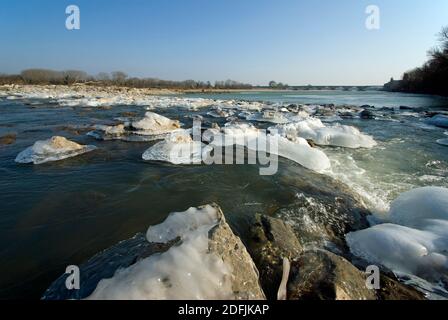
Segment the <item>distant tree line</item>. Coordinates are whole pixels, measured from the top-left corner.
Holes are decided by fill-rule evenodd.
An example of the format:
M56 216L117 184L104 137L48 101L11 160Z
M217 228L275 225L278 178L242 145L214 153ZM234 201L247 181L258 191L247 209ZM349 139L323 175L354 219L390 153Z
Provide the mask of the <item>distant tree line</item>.
M443 28L439 35L439 45L428 52L429 60L422 66L404 73L402 81L394 81L392 78L389 83L385 84L385 89L391 91L397 91L419 93L434 94L448 96L448 26Z
M269 87L273 89L287 89L289 88L288 84L284 84L281 82L277 83L276 81L270 81L269 83Z
M191 80L179 81L163 80L155 78L145 78L129 77L126 73L119 71L108 73L102 72L95 76L92 76L83 71L75 70L58 71L46 69L28 69L23 71L18 75L12 75L0 74L0 84L42 84L65 85L70 85L80 83L84 83L92 85L107 86L111 85L138 88L156 88L179 89L251 89L252 85L232 80L220 81L216 81L213 86L208 80L207 82Z

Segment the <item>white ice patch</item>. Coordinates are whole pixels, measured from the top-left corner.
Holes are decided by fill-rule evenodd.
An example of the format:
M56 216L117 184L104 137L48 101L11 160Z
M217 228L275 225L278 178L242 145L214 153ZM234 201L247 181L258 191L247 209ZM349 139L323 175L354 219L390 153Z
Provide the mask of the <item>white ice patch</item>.
M327 127L318 119L314 118L310 118L298 122L281 125L270 128L270 130L274 129L278 130L279 134L287 138L292 141L294 141L299 137L307 139L312 139L317 145L324 145L337 146L351 148L372 148L377 144L372 137L364 134L354 127L343 125L336 125Z
M209 152L211 148L207 146L199 141L193 141L188 131L186 130L178 130L173 132L163 141L157 143L143 153L142 158L149 161L161 161L176 164L199 164L202 162L203 156Z
M191 208L182 213L172 213L162 224L149 228L147 234L148 241L165 242L180 237L181 241L179 245L174 245L166 252L154 255L142 260L127 268L118 270L112 278L101 280L92 294L87 299L153 300L158 299L168 300L217 299L233 299L234 295L231 286L232 270L221 258L214 254L209 252L208 243L208 233L219 221L217 210L211 206L206 206L202 208Z
M437 187L423 187L404 193L392 202L388 217L389 223L380 224L367 229L347 234L346 239L352 253L372 263L380 264L398 273L411 274L427 280L435 284L448 276L448 189Z
M96 149L96 147L92 145L80 145L63 137L55 136L47 140L36 141L34 145L26 149L17 155L15 161L19 163L27 163L40 164L48 162L61 160L72 157L89 152Z

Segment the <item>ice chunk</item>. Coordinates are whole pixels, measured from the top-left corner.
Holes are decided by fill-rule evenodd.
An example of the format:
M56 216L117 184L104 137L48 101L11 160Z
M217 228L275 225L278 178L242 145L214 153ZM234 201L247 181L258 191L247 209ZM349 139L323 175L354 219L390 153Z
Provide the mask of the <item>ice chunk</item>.
M266 111L248 115L245 120L263 122L277 123L277 124L290 122L289 121L286 116L281 113L281 112L269 110L266 110Z
M144 160L160 161L169 162L175 164L197 164L202 162L202 157L211 148L199 141L193 141L188 131L186 130L179 130L172 133L163 141L157 143L144 152L142 156Z
M440 115L436 115L427 121L427 123L428 123L435 126L446 128L448 128L448 116L439 114Z
M371 148L377 144L372 137L362 133L355 127L343 125L336 125L327 127L318 119L314 118L310 118L302 121L276 126L269 129L272 130L277 130L281 136L285 137L294 142L299 137L307 139L312 139L317 145L327 145L351 148Z
M172 213L162 224L148 228L147 237L149 241L164 242L178 238L182 239L180 245L174 246L164 253L148 257L125 269L118 270L112 278L100 280L94 292L87 299L132 299L136 300L155 299L228 299L233 297L231 284L232 272L231 268L216 254L209 252L208 233L219 221L217 209L209 205L201 208L191 208L183 213Z
M240 145L256 152L276 154L282 157L287 158L309 169L320 172L330 168L330 161L323 151L311 147L305 139L299 138L292 142L285 138L278 135L269 135L250 124L244 123L237 123L235 124L227 124L222 130L214 129L208 130L204 135L205 140L210 142L211 146L219 146Z
M363 258L369 262L383 265L397 273L410 274L429 281L436 285L440 281L446 281L448 273L448 189L439 187L425 187L412 190L401 195L392 203L388 218L391 223L379 224L367 229L347 234L346 239L352 253L357 256Z
M392 202L389 215L390 222L406 226L419 228L422 220L429 219L437 219L448 220L448 189L440 187L423 187L406 192L400 195L397 199Z
M47 162L60 160L76 156L96 149L96 147L92 145L81 145L66 139L65 137L55 136L47 140L38 141L32 146L26 149L17 155L15 161L19 163L28 163L41 164Z
M176 120L172 120L168 118L152 112L146 112L145 117L140 120L132 122L132 127L140 131L136 132L140 134L153 135L158 135L162 134L167 133L180 128L180 123Z
M432 226L428 225L425 229L421 230L395 224L380 224L365 230L349 233L346 238L349 246L352 253L372 263L383 265L394 271L416 275L431 280L437 281L442 273L448 273L448 258L445 251L448 245L448 224L446 221L439 223L432 221Z

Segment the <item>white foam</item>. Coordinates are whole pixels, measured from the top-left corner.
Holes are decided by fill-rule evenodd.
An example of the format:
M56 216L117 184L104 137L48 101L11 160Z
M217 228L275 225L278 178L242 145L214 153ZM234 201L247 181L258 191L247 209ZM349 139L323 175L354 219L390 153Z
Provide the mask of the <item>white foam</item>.
M210 206L206 206L202 208L191 208L182 213L172 213L162 224L148 228L147 237L149 241L166 242L180 237L181 241L179 245L172 246L168 251L148 257L125 269L118 270L112 278L100 280L93 294L86 299L132 299L136 300L165 299L175 300L180 299L188 300L193 299L230 299L234 298L231 286L232 270L221 258L214 254L209 252L208 245L208 231L218 223L217 209Z
M17 155L15 161L19 163L29 163L40 164L48 162L61 160L72 157L92 151L96 149L96 147L92 145L81 145L61 137L55 136L47 140L36 141L34 145L26 149Z

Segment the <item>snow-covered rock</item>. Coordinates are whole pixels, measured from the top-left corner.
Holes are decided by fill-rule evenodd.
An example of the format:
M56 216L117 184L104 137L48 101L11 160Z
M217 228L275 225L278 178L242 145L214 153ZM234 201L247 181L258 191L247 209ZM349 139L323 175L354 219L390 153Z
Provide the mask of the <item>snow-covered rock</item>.
M56 161L72 157L89 152L97 148L92 145L81 145L66 139L65 137L55 136L47 140L36 141L34 145L26 149L17 155L15 161L19 163L26 163L41 164L47 162Z
M147 241L161 243L176 242L165 252L149 256L124 269L117 270L112 278L101 280L94 291L87 299L132 299L136 300L167 299L173 300L182 299L188 300L215 299L264 299L265 297L258 281L258 272L251 258L240 239L234 235L226 221L222 212L217 205L207 205L199 208L191 208L184 212L172 213L162 224L148 228L147 235Z

